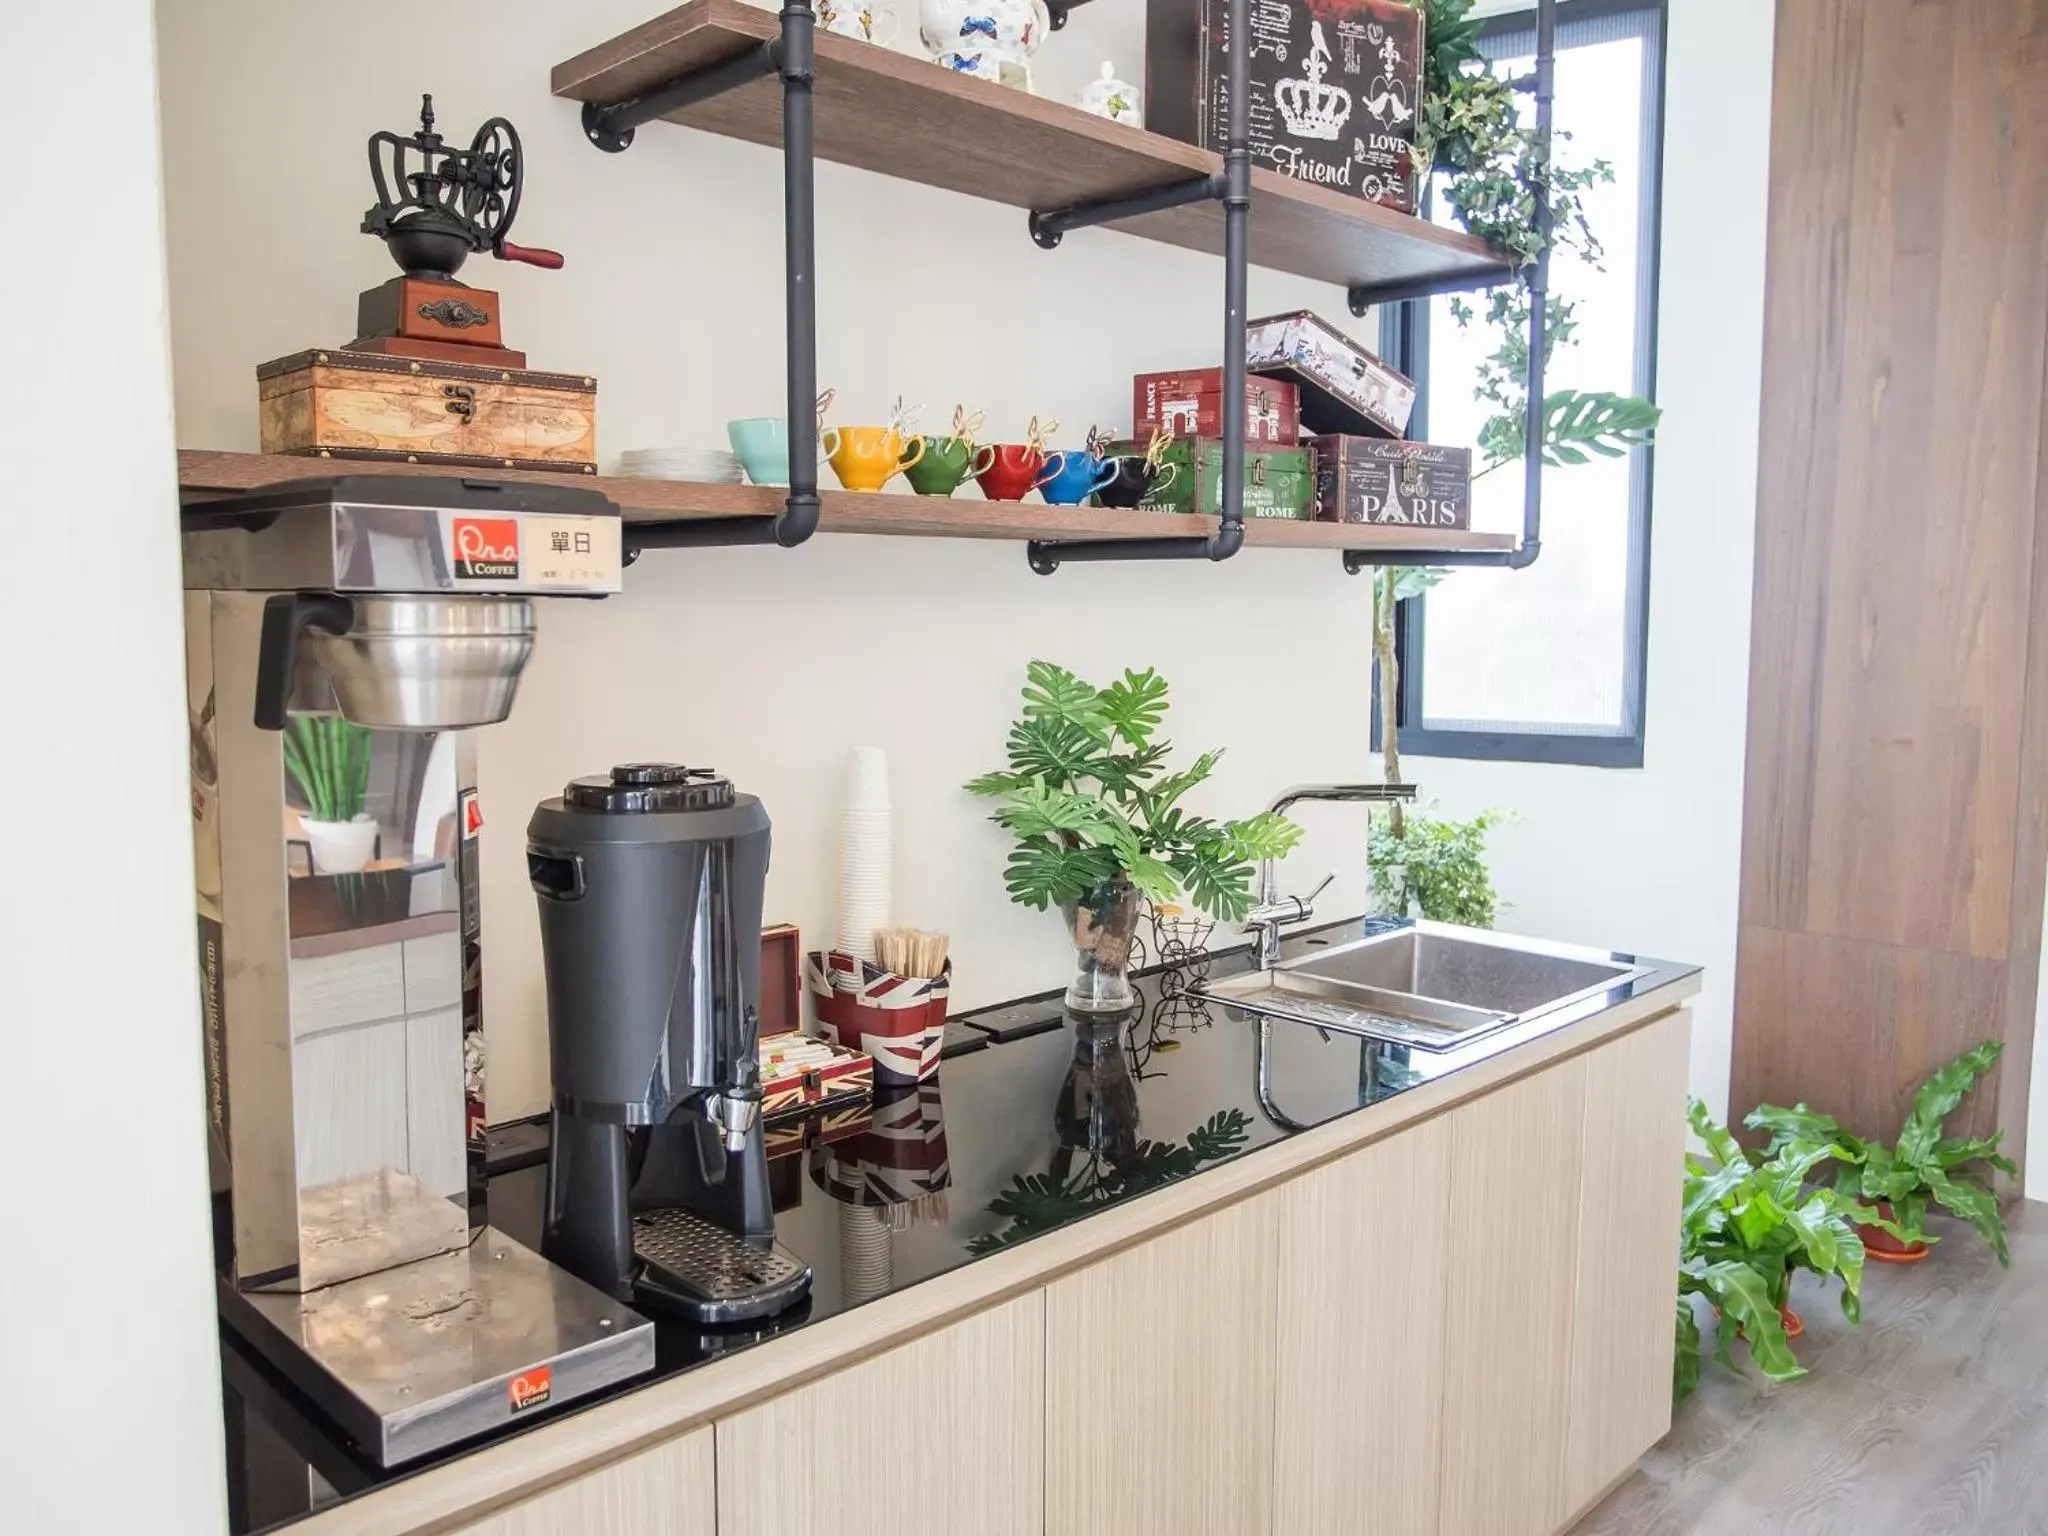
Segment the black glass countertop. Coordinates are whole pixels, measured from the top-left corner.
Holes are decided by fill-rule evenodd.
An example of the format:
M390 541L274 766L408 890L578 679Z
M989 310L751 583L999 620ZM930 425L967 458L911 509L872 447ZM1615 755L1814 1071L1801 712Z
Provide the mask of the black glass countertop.
M569 1406L518 1433L933 1277L1436 1078L1694 974L1692 967L1621 956L1634 964L1634 979L1571 1008L1449 1054L1433 1056L1279 1021L1268 1030L1191 992L1187 967L1139 976L1140 1008L1106 1023L1063 1012L1057 992L963 1015L952 1023L936 1080L877 1094L871 1121L779 1138L796 1146L770 1163L779 1238L813 1267L811 1298L770 1325L721 1333L658 1317L656 1372ZM375 1467L294 1389L223 1329L232 1533L264 1532L351 1496L456 1458L464 1447L390 1473ZM490 1222L537 1250L545 1173L543 1127L495 1130ZM1361 936L1356 919L1290 938L1289 955ZM1195 961L1213 980L1250 969L1249 953L1239 949Z

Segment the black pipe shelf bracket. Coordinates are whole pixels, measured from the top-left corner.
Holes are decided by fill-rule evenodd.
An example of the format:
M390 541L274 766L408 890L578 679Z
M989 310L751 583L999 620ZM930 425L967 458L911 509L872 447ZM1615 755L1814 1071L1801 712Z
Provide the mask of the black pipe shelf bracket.
M1072 9L1089 1L1087 0L1045 0L1050 19L1051 30L1058 31L1065 27Z
M659 84L628 100L605 105L585 103L582 124L594 147L616 154L631 146L637 127L766 76L779 77L783 92L782 115L786 282L786 378L790 479L783 512L774 517L714 517L629 524L624 532L628 564L646 549L766 544L792 548L811 538L819 524L815 269L814 124L813 101L815 16L810 0L786 0L779 14L780 34L757 47Z
M1220 173L1183 179L1152 189L1064 209L1032 212L1028 220L1032 239L1046 250L1056 248L1067 230L1116 221L1204 201L1220 201L1225 211L1224 375L1220 518L1216 530L1204 539L1174 538L1031 540L1026 548L1031 569L1048 576L1067 561L1092 562L1182 559L1228 560L1239 552L1246 540L1243 516L1247 349L1248 228L1251 205L1251 163L1248 116L1250 0L1228 0L1227 109L1224 162ZM1065 0L1055 12L1055 26L1063 24L1065 10L1086 0ZM1198 486L1202 470L1198 456L1193 469Z
M1486 567L1524 570L1539 558L1543 491L1547 312L1551 257L1552 211L1546 176L1553 142L1557 0L1538 0L1536 58L1533 73L1514 82L1516 89L1533 91L1537 132L1545 175L1534 188L1534 223L1541 242L1535 262L1505 278L1495 275L1402 285L1354 286L1348 294L1353 315L1362 315L1375 304L1421 299L1444 293L1468 292L1526 278L1529 303L1524 419L1524 507L1522 536L1516 549L1501 551L1345 550L1342 557L1345 571L1352 575L1378 567Z

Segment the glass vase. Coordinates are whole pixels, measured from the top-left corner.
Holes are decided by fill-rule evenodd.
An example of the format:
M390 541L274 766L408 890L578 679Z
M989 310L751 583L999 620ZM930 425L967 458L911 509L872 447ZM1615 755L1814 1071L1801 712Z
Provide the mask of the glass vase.
M1120 872L1114 881L1089 898L1061 907L1076 953L1076 969L1065 994L1066 1007L1081 1013L1122 1013L1134 1008L1136 1001L1128 976L1142 894Z

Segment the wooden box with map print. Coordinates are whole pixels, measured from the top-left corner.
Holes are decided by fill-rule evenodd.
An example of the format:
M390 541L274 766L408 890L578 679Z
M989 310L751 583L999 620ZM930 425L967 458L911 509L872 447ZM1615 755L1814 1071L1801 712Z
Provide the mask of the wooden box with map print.
M596 380L586 376L321 348L274 360L258 367L262 452L313 457L596 473Z

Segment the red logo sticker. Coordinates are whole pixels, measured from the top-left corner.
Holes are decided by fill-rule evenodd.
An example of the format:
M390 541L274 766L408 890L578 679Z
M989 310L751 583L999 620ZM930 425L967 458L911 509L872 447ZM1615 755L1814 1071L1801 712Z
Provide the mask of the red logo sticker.
M453 520L454 572L457 579L476 580L517 580L519 575L519 524L516 518L475 518L459 517Z
M551 1366L539 1366L514 1376L509 1380L507 1390L510 1411L515 1414L545 1404L551 1396Z

